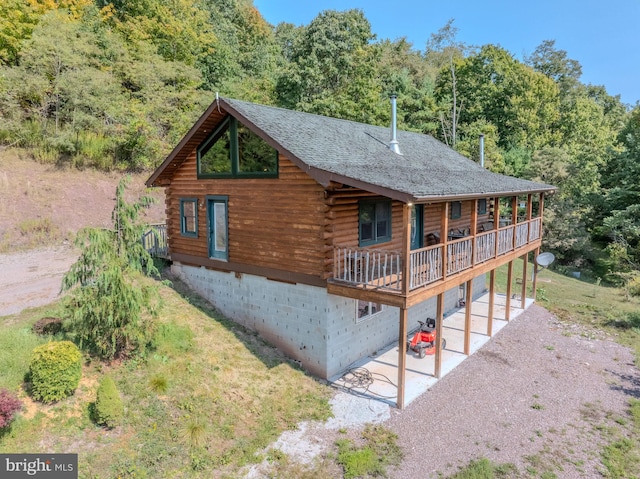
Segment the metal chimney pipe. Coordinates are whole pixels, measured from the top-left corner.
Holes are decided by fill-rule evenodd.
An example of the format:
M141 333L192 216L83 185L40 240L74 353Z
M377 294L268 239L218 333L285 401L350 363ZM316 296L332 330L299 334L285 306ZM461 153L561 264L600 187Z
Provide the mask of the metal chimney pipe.
M482 134L479 135L480 160L480 164L483 168L484 166L484 135Z
M391 139L389 147L393 152L399 155L402 155L401 150L400 152L399 144L397 140L397 123L396 100L396 95L391 95L392 116L391 123Z

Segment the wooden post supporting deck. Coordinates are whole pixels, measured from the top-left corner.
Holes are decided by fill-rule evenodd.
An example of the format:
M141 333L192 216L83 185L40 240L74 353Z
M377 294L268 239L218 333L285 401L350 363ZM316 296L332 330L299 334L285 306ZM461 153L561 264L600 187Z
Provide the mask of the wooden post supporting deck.
M406 363L406 343L407 333L408 311L406 308L400 308L399 329L399 344L398 367L397 401L396 406L399 410L404 408L405 379Z
M513 260L508 263L508 269L507 288L506 295L505 316L505 320L508 321L510 320L510 312L511 302L512 286L513 264Z
M489 299L488 310L487 334L490 338L492 336L493 320L494 308L495 286L495 269L492 269L490 273Z
M528 252L523 257L522 279L521 298L521 309L525 310L526 304L526 295L527 279L528 271L527 273L528 259Z
M471 331L471 317L472 295L472 280L466 281L466 292L465 296L466 300L465 305L465 315L464 338L464 354L468 356L470 353Z
M534 301L536 300L537 280L538 271L537 270L537 264L535 260L539 255L540 253L540 249L538 246L534 252L534 261L532 266L533 270L532 293L532 297Z
M525 309L526 305L526 294L528 274L527 265L528 267L528 253L526 253L523 258L522 282L521 303L521 309ZM527 195L527 204L526 219L529 223L529 228L531 228L531 222L533 211L533 207L532 194ZM530 235L530 231L529 229L528 235ZM534 269L535 269L535 264L533 265Z
M400 409L404 408L406 362L406 344L407 334L408 312L407 308L401 306L399 316L399 344L397 398L396 406ZM411 209L409 204L403 204L403 239L402 256L403 260L402 275L402 291L406 298L410 290L410 261L411 239Z
M441 376L442 354L443 327L444 315L444 293L440 293L437 297L436 326L436 345L435 360L434 375L438 380Z

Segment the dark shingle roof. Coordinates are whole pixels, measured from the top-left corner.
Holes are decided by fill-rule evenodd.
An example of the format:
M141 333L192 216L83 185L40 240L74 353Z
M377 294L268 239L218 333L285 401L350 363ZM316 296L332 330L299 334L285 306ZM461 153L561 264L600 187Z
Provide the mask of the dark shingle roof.
M444 200L456 197L502 195L553 191L555 187L490 172L428 135L402 131L396 133L402 155L398 155L389 149L390 129L344 120L230 99L220 99L220 107L239 119L284 153L319 182L326 185L331 180L362 188L404 201Z

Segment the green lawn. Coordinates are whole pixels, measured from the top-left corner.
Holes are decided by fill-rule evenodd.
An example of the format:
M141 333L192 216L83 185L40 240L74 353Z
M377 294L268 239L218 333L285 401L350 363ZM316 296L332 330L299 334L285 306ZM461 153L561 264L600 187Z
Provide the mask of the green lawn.
M74 396L49 406L32 402L22 388L32 348L50 338L39 338L31 332L30 326L41 317L58 315L57 305L26 311L18 315L0 318L0 385L19 394L25 407L10 430L0 433L0 449L4 452L78 452L81 478L233 477L241 466L261 459L258 453L277 438L283 430L295 428L299 421L314 419L323 420L330 416L330 389L310 377L252 333L223 318L203 301L163 285L161 291L164 302L155 348L143 358L108 364L87 360L80 386ZM111 431L93 425L89 413L101 375L107 372L112 375L124 400L126 410L124 424Z

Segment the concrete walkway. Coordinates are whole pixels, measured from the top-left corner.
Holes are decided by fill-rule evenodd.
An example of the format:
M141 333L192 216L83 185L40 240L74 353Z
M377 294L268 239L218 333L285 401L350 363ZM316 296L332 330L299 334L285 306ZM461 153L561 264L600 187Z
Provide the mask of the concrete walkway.
M395 406L397 397L398 363L398 345L395 341L377 355L364 358L351 365L347 372L330 378L334 386L360 396L381 400ZM464 353L464 339L465 307L445 316L443 324L443 336L446 341L446 348L442 351L441 378L447 374L464 361L467 357ZM439 380L434 376L435 356L430 354L421 360L414 351L408 351L406 361L405 386L405 406L425 392ZM472 355L491 339L487 334L489 292L472 303L471 314L472 318L470 351ZM506 300L505 294L495 294L494 306L493 336L509 323L505 320ZM524 310L520 308L520 300L511 300L510 321L516 319ZM527 298L525 309L534 303L533 299Z

